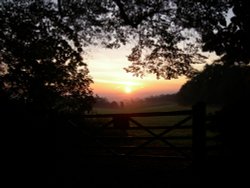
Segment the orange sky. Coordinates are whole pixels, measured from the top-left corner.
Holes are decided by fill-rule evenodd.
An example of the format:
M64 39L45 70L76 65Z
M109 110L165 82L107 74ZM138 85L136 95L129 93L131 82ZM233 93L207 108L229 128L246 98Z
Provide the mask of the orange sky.
M85 59L88 64L90 72L94 82L91 86L96 94L102 97L106 97L110 100L120 100L138 98L142 98L154 95L173 93L177 92L180 88L187 80L184 76L178 79L168 80L161 79L157 80L155 75L147 75L142 79L137 77L133 77L132 74L127 73L123 68L129 66L131 63L127 59L127 57L130 53L131 45L127 45L122 47L118 49L106 49L98 47L91 47L87 50L87 54L85 57ZM207 62L209 64L214 60L218 58L214 53L202 53L208 57ZM229 11L227 21L229 21L233 14L231 9ZM205 65L197 65L196 68L202 70Z
M130 52L128 47L123 47L119 49L104 49L96 47L92 47L88 52L87 59L85 55L85 57L89 67L90 73L93 78L94 82L91 86L96 94L102 97L106 97L110 100L121 100L135 98L142 98L153 95L165 94L170 93L174 93L178 91L182 84L186 82L186 79L183 77L179 79L168 80L160 79L158 81L154 75L146 75L143 79L136 77L132 76L132 74L126 72L123 68L128 66L131 63L126 59Z

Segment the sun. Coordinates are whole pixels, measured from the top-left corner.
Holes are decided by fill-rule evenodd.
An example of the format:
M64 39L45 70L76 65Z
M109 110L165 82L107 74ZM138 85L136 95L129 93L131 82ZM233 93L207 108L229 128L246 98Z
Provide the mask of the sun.
M128 94L132 92L132 88L129 86L125 86L124 88L124 92Z

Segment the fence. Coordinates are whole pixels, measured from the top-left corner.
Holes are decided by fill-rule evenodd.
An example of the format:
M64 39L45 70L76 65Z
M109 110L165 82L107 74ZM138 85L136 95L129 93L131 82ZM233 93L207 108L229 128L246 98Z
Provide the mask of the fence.
M100 120L95 129L95 131L86 131L89 135L96 143L95 147L90 146L95 149L98 145L97 155L104 154L113 156L128 157L160 157L184 159L184 160L191 161L196 168L202 168L203 164L206 159L206 129L205 125L206 119L206 109L205 104L200 103L193 106L193 108L189 110L165 112L138 113L120 114L107 114L85 115L85 119L95 119L94 123ZM178 121L171 125L145 125L138 120L138 118L147 118L151 117L177 117ZM186 130L191 130L191 135L168 135L172 132L177 130L184 132L189 132ZM191 140L191 144L186 145L182 143L190 143ZM100 148L106 152L101 152ZM137 130L136 134L132 133ZM104 121L105 118L109 121ZM142 134L137 132L144 132Z

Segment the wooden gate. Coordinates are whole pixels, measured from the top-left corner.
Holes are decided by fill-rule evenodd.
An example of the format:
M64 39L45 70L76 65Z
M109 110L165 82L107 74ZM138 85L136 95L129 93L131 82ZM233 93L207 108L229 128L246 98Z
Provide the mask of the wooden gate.
M202 103L194 105L192 109L180 111L162 112L138 113L114 114L107 114L85 115L84 117L88 122L89 125L87 129L83 129L83 131L96 142L95 146L91 145L91 150L87 153L94 155L106 155L122 157L149 157L168 158L181 159L192 162L196 167L201 167L206 157L206 136L205 123L206 115L205 104ZM164 117L172 118L172 120L164 122L161 122ZM155 122L162 123L159 125L155 125L152 118L156 118ZM88 129L92 121L94 129Z

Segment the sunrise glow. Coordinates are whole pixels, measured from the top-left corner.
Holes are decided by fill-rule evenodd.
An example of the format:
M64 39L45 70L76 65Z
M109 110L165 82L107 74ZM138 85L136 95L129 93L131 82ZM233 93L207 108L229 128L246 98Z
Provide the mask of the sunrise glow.
M132 92L132 88L128 86L125 86L124 90L126 94L127 93L128 94Z
M93 78L94 82L91 86L95 94L99 96L107 98L110 100L123 100L148 97L154 95L173 93L177 92L180 88L182 84L186 83L186 78L182 77L179 79L168 80L160 79L158 81L154 75L148 75L143 78L136 77L131 74L127 72L123 69L131 64L127 59L128 54L129 56L130 50L126 47L121 47L123 48L113 50L96 48L91 49L91 54L87 60L90 71L90 73Z

